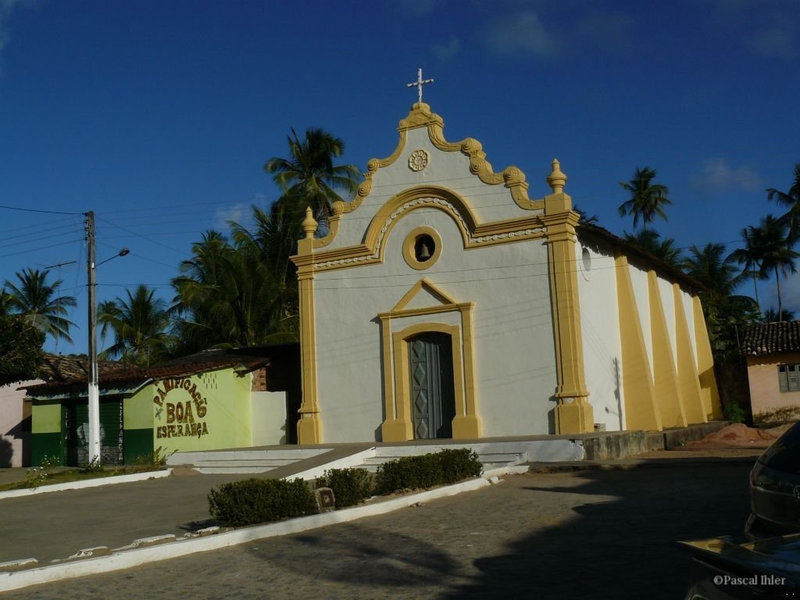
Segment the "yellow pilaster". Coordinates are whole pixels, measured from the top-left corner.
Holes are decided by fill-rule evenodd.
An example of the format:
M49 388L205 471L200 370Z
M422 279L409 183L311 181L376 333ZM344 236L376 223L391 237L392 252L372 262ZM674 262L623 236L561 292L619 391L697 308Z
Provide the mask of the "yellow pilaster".
M300 416L297 427L298 444L317 444L322 442L322 425L317 396L316 343L315 328L313 270L310 260L302 260L306 257L310 258L313 252L314 242L313 235L318 225L312 215L311 209L307 207L306 216L302 224L306 237L298 242L298 255L295 261L298 266L298 277L300 324L302 404L299 410Z
M653 359L654 381L656 404L660 413L663 427L684 427L688 424L681 394L670 337L659 289L657 274L651 269L648 273L648 283Z
M563 192L566 176L561 172L558 160L553 160L553 168L548 181L554 193L545 197L545 214L542 218L546 228L555 347L557 380L555 416L555 432L559 434L592 432L594 428L593 412L585 382L580 314L575 254L576 235L574 231L580 216L572 210L571 198Z
M701 401L700 386L691 337L685 313L683 298L683 293L677 283L673 283L673 291L675 310L676 343L678 378L686 416L689 423L703 423L708 422Z
M462 340L454 340L454 342L463 343L464 408L463 414L457 414L452 423L453 439L476 439L481 437L481 421L478 415L474 379L473 325L472 320L472 311L473 305L469 303L469 308L462 311ZM454 356L458 355L454 352Z
M402 345L393 341L392 337L390 315L383 315L381 319L382 348L385 413L386 417L381 426L381 438L383 442L393 442L404 441L413 439L413 430L409 412L405 410L406 404L402 400L397 407L395 392L395 385L396 377L403 377L405 373L395 373L394 364L396 359L401 359L394 353L403 353ZM403 356L401 360L407 360L407 356Z
M699 378L703 408L708 418L716 420L724 418L715 377L713 356L708 335L700 298L696 295L692 297L693 317L697 354L697 367Z
M623 395L624 396L626 429L651 430L662 431L661 417L657 408L651 367L646 348L641 323L631 280L627 257L619 254L615 259L618 304L620 317L619 322L620 329Z

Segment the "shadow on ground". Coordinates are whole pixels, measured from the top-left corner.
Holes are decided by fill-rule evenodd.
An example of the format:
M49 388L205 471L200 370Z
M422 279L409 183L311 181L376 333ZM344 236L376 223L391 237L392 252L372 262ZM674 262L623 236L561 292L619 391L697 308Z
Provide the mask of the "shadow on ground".
M648 598L653 600L683 598L689 584L690 557L677 548L676 541L726 535L741 536L748 509L747 478L748 464L723 464L668 468L647 468L625 471L585 471L555 478L531 473L502 485L519 487L504 497L509 502L463 515L461 510L438 516L440 521L427 522L429 529L408 535L390 534L365 522L337 526L353 528L347 536L332 535L324 530L292 537L292 556L307 555L305 564L272 555L269 559L299 574L313 568L314 577L348 585L352 598L373 597L468 599ZM459 556L471 529L502 531L505 551L475 560ZM429 528L444 520L441 538ZM553 481L563 481L566 487L553 487ZM437 510L433 503L421 510Z
M629 471L587 471L578 476L584 481L579 487L562 490L548 488L548 492L580 493L589 496L617 496L617 500L585 503L573 509L577 517L561 525L523 536L509 544L507 553L477 560L475 565L482 573L474 581L445 594L440 598L481 599L535 597L540 599L587 598L648 598L652 600L684 598L689 583L690 557L676 547L675 541L730 535L740 538L749 509L746 467L720 465L715 468L658 469ZM532 492L539 488L528 486L526 490Z

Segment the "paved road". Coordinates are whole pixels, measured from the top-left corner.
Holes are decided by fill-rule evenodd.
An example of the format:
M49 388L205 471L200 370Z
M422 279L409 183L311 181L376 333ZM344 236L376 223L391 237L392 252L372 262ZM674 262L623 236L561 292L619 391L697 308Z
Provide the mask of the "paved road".
M729 534L740 535L748 509L747 488L748 464L665 466L625 471L589 471L566 473L535 473L510 477L502 484L385 515L299 534L181 558L135 569L0 594L0 598L55 600L83 599L165 599L190 598L194 600L305 599L511 599L646 598L655 600L682 598L687 588L689 558L677 549L673 541Z

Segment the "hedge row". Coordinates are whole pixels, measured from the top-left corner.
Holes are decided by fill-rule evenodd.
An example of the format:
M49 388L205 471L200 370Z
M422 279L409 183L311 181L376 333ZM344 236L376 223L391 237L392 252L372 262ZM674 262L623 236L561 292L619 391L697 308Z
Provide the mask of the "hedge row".
M482 467L475 452L468 449L447 449L434 454L406 457L380 465L375 476L364 470L356 468L327 470L317 481L317 487L328 487L332 489L337 507L353 506L360 503L374 494L390 494L400 490L426 488L438 485L452 483L481 475ZM210 514L220 526L242 526L311 514L317 511L314 494L301 478L290 481L264 479L249 479L219 486L209 493Z
M317 478L316 487L328 487L332 489L337 507L345 507L359 504L374 494L375 487L373 474L363 469L357 468L350 468L346 469L336 469L326 470L321 478Z
M211 490L208 497L211 515L219 526L235 527L306 515L316 513L317 509L314 495L302 479L295 479L291 481L253 478L225 484Z
M376 493L381 494L389 494L400 490L411 489L427 488L437 485L454 483L465 479L479 476L482 471L482 466L475 451L467 449L445 449L437 453L417 456L412 456L385 463L379 466L376 477Z

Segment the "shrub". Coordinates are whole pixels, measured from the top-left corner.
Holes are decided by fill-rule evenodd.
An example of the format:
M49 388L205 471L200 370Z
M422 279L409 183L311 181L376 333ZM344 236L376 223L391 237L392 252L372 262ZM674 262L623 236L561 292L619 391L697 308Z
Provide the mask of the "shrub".
M387 494L404 489L428 488L436 485L456 482L468 478L480 475L482 467L475 452L468 449L446 449L434 454L406 457L379 465L376 480L376 487L379 494Z
M724 418L732 423L745 423L747 419L747 416L744 409L739 404L732 402L727 402L723 408Z
M153 452L137 456L136 460L136 464L142 466L166 466L168 457L176 452L174 449L172 452L167 453L162 446L158 446Z
M253 478L225 484L211 490L208 497L210 514L219 525L237 527L316 513L316 504L314 496L302 479L295 479L291 481Z
M35 489L44 484L50 477L52 473L52 469L60 464L60 460L53 456L48 456L46 455L42 458L40 466L31 468L26 471L25 480L25 487L31 488Z
M317 479L317 487L327 487L332 488L337 508L356 505L373 495L374 487L373 476L364 469L354 468L336 469L326 470L322 476Z
M482 466L475 452L466 448L459 449L445 449L438 453L443 475L443 479L442 483L454 483L469 478L481 476L482 470Z

